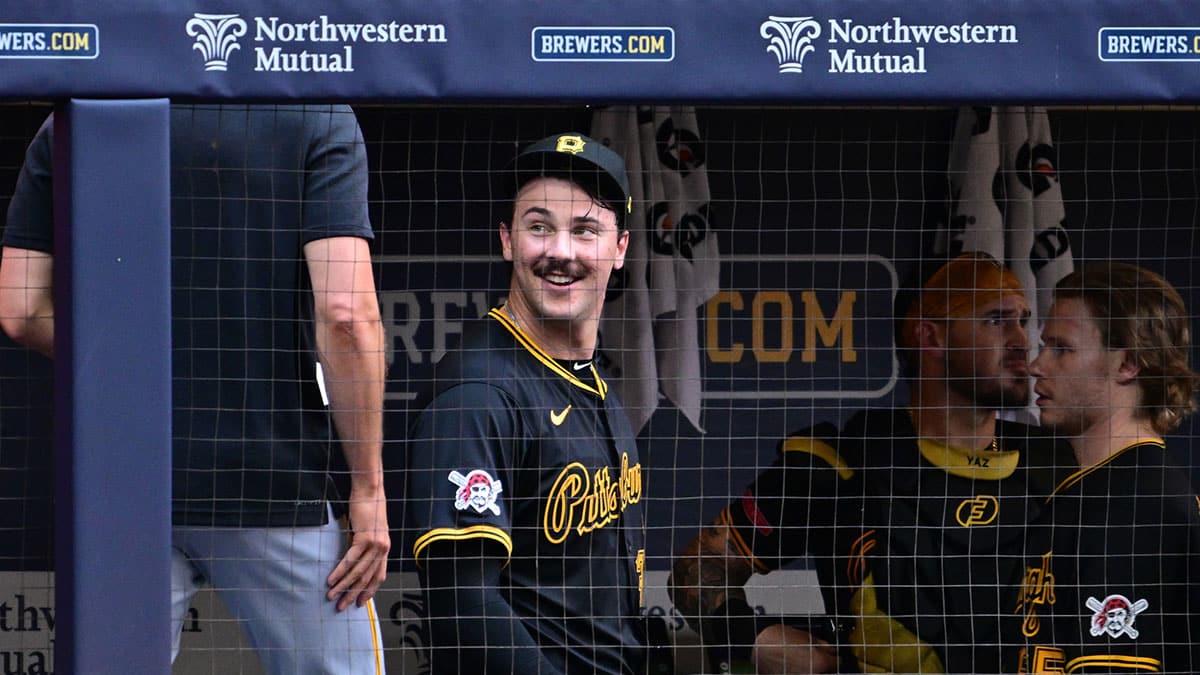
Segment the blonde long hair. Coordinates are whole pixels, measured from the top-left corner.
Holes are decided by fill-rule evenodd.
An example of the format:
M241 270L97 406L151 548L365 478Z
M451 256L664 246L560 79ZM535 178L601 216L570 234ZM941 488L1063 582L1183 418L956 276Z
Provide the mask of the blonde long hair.
M1199 375L1189 367L1190 335L1190 318L1182 297L1162 276L1135 265L1118 262L1095 262L1084 264L1057 284L1054 294L1055 300L1075 298L1085 303L1095 319L1105 348L1128 350L1138 369L1137 382L1140 386L1139 416L1149 420L1156 433L1167 434L1177 429L1186 417L1197 410L1196 395Z

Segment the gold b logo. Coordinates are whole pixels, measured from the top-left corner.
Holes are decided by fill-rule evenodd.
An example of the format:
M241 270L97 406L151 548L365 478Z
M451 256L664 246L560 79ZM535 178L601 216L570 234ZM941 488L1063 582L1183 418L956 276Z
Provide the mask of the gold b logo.
M575 135L563 135L558 138L556 148L556 152L565 152L574 154L578 154L584 150L585 142L581 136Z

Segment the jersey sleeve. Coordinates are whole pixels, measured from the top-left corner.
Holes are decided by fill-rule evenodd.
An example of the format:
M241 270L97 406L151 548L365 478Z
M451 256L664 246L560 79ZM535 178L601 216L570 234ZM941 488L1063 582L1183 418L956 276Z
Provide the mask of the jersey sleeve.
M854 473L830 441L804 433L784 439L780 444L780 456L772 466L764 470L740 495L736 495L718 518L730 527L734 546L741 554L752 561L757 572L764 573L806 556L829 556L834 552L822 550L821 542L832 543L830 531L836 511L834 499L842 482L852 478Z
M53 205L52 166L53 120L52 114L43 123L29 147L9 205L3 239L3 246L53 253Z
M336 236L352 236L374 239L368 215L368 174L365 144L356 116L350 106L338 105L324 108L305 107L306 121L311 138L306 163L303 210L305 242Z
M418 565L423 564L422 555L433 544L474 539L487 540L497 545L491 549L508 558L512 551L511 521L506 491L513 487L512 458L522 432L519 414L515 405L501 390L485 383L465 383L451 388L436 396L414 421L409 438L405 518L414 537L412 552Z

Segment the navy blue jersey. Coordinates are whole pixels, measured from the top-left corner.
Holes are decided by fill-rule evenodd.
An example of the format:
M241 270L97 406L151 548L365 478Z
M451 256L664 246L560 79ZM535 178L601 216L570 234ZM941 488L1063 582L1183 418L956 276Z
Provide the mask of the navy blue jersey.
M471 538L487 541L496 555L508 559L500 581L506 600L523 619L546 655L566 672L595 673L639 672L645 654L640 614L644 564L643 473L633 432L618 401L590 361L577 370L548 356L502 310L497 309L465 331L460 348L447 354L435 369L432 389L417 402L422 411L412 425L408 450L406 521L415 539L412 550L419 566L430 548ZM429 612L453 615L456 609L431 607Z
M1029 426L997 421L995 450L968 451L917 437L906 410L857 413L840 433L831 426L804 431L781 442L781 457L720 515L732 529L736 548L764 573L805 557L817 570L827 608L844 629L841 639L850 659L866 672L1000 672L1000 620L1011 608L1002 604L1021 575L1024 525L1038 513L1055 483L1056 466L1069 467L1070 453Z
M1038 527L1031 530L1025 585L1017 602L1011 640L1024 645L1017 656L1017 666L1024 672L1139 672L1200 673L1200 504L1186 467L1175 463L1163 443L1148 440L1128 446L1100 464L1077 472L1058 486L1049 502L1050 509Z
M311 241L332 236L373 237L367 213L367 169L364 143L353 111L347 106L172 105L171 110L172 311L173 399L173 522L180 526L300 526L326 523L329 501L337 501L347 482L334 480L331 471L341 459L335 432L318 387L312 321L312 295L302 246ZM31 144L10 205L3 245L53 253L51 166L52 120L47 120Z

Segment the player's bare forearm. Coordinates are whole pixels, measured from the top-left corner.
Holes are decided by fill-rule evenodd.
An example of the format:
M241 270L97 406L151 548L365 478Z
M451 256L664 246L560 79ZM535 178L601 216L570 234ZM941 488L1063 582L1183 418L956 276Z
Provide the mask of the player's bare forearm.
M324 321L318 319L317 340L330 410L351 475L351 497L383 496L382 437L383 399L385 367L382 343L382 330L377 307L365 307L353 313L353 318ZM372 293L370 305L374 306L374 297Z
M365 605L385 579L390 540L383 475L382 450L383 393L386 373L382 326L366 241L349 236L312 241L304 247L313 288L316 343L331 414L351 476L349 507L351 545L328 579L330 599L337 599L339 611L352 604Z
M382 326L368 248L365 240L355 237L332 237L307 243L305 250L313 291L316 344L330 409L352 476L352 489L364 494L382 492L382 437L383 395L386 373Z
M54 349L54 313L52 279L53 275L53 259L48 253L13 247L4 247L0 264L0 326L17 343L51 357Z
M351 475L351 489L364 497L383 492L382 442L383 394L385 372L381 325L377 315L350 322L318 327L318 334L326 332L325 339L317 338L330 410Z
M714 524L703 529L675 560L668 584L673 604L694 627L700 616L707 615L731 598L745 600L744 584L753 574L752 564L734 549L728 525Z
M319 339L331 411L351 476L349 503L351 547L330 576L330 599L337 599L339 611L353 603L362 606L372 597L385 578L390 541L382 461L382 404L384 369L380 323L368 317L364 321L326 326L326 340Z

